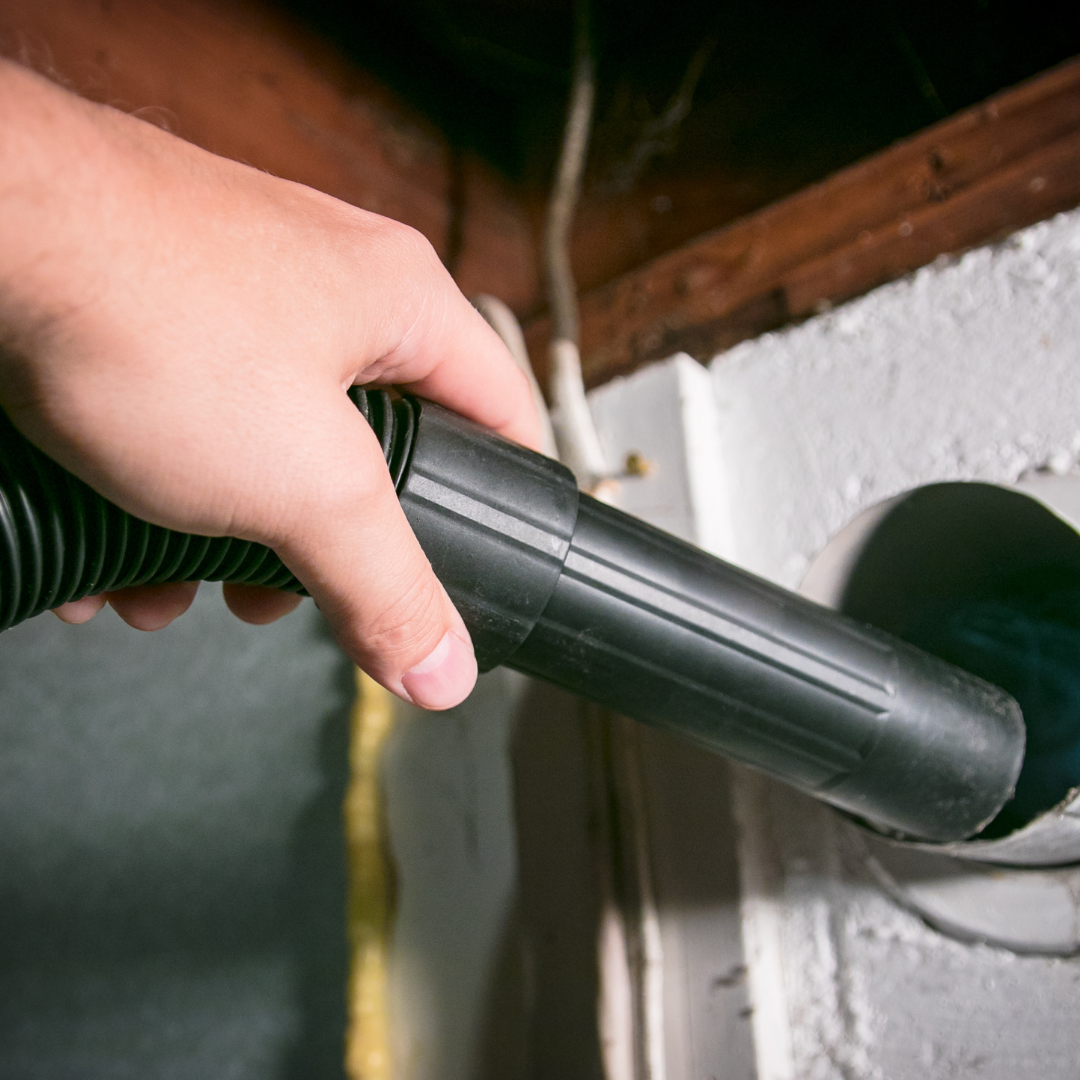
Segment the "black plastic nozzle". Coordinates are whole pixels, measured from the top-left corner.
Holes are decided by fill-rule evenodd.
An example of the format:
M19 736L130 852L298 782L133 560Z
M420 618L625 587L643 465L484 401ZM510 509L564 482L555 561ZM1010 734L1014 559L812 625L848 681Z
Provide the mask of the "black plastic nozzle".
M891 832L922 840L949 841L970 837L994 817L1011 795L1024 755L1024 725L1018 704L1002 690L901 641L772 585L578 492L572 475L561 464L509 443L431 402L353 391L354 400L379 435L404 511L430 561L469 628L482 671L504 663L642 721L682 733L701 745L761 769ZM53 605L117 585L200 577L254 581L300 589L271 552L239 541L188 537L139 522L109 505L34 449L7 423L0 433L0 612L15 613L6 624ZM123 538L123 551L109 551L109 537ZM88 540L86 521L99 530ZM116 568L107 582L99 569Z
M887 830L923 840L946 841L970 837L993 818L1012 794L1024 755L1024 725L1019 707L1006 692L895 638L771 584L577 491L572 474L557 463L511 445L436 405L423 402L409 466L399 493L404 510L441 579L469 625L482 669L502 664L549 681L641 721L679 732L705 747L767 772Z

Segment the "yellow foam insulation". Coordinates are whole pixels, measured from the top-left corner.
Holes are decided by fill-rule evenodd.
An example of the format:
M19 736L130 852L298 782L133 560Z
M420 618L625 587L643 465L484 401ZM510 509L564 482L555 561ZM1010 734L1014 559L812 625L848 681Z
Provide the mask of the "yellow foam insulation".
M357 697L351 716L350 779L344 809L349 871L348 927L351 955L348 995L348 1025L346 1045L346 1070L349 1080L391 1080L387 979L392 883L379 781L381 753L394 721L394 697L364 673L357 671Z

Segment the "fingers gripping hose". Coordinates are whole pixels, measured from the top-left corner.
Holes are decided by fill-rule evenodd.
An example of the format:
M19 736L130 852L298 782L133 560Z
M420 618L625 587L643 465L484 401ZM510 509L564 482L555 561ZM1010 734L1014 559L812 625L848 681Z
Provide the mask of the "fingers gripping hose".
M256 543L225 537L215 538L186 534L151 525L119 509L47 457L20 434L0 410L0 631L63 603L130 586L204 580L260 585L300 593L304 588L269 548ZM415 426L415 406L407 399L392 400L388 394L354 388L351 396L376 433L396 483L402 478Z
M642 721L675 730L714 751L730 755L889 830L929 840L965 839L992 819L1013 791L1023 757L1024 729L1019 707L1005 692L872 627L861 625L706 554L578 491L571 472L557 462L513 444L430 402L355 389L352 397L378 436L405 515L471 635L481 671L504 663ZM125 586L202 579L266 585L299 592L302 587L267 547L233 539L190 536L147 524L117 509L33 448L0 413L0 630L66 601Z

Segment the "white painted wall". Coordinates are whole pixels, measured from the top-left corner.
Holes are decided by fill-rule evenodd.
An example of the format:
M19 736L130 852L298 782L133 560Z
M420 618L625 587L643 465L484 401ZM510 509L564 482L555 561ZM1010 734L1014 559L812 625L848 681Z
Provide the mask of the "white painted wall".
M800 326L749 341L716 358L710 365L719 409L721 451L728 487L737 561L788 586L797 586L809 561L835 532L864 508L908 488L936 480L970 478L1009 482L1038 467L1067 472L1080 454L1080 211L1026 229L1004 243L936 264Z
M621 508L666 531L713 551L729 551L733 543L719 437L718 416L708 371L683 353L644 369L627 378L614 379L588 396L609 470L618 473L631 453L645 461L646 475L624 477L613 492L613 501Z
M1011 483L1033 472L1076 471L1080 437L1080 211L1026 229L1008 241L931 267L803 324L738 346L712 361L721 470L731 537L728 558L793 588L827 540L864 509L890 496L925 483L955 478ZM1075 1078L1080 1062L1073 1007L1080 962L1029 957L947 940L886 898L869 877L856 831L822 806L750 773L737 786L737 814L743 825L744 933L749 959L760 1080L959 1077Z

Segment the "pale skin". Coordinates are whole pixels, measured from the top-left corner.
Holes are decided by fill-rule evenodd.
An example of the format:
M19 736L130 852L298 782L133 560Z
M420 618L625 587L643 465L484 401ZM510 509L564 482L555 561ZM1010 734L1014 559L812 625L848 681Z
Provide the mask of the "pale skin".
M15 64L0 61L0 404L23 433L52 457L123 508L161 526L209 535L231 535L270 545L312 594L348 655L393 693L428 708L449 708L468 696L477 674L467 631L419 547L401 511L375 438L345 394L353 383L393 384L435 400L523 444L539 447L539 426L526 381L499 340L461 294L425 239L405 226L201 150L143 121L81 99ZM195 595L194 583L123 590L66 604L55 613L66 622L84 623L108 602L132 627L159 630L187 610ZM249 623L270 623L295 608L299 598L267 589L228 585L224 596L234 615Z

